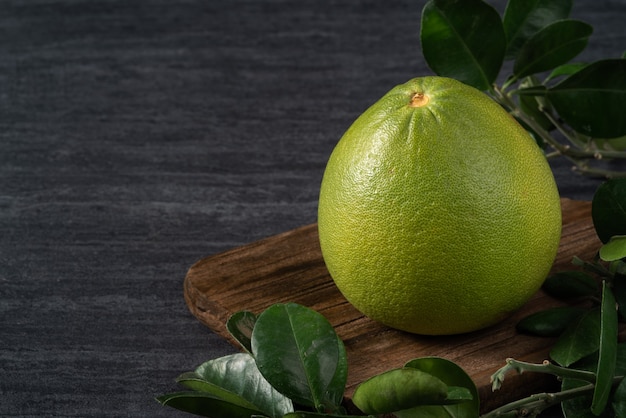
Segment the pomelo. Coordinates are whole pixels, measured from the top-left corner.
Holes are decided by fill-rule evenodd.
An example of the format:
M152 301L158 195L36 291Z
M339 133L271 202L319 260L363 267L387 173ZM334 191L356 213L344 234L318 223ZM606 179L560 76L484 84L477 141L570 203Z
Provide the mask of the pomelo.
M483 92L452 79L441 77L422 77L395 87L362 114L343 135L330 156L321 184L318 214L319 239L324 260L331 276L344 297L365 315L388 326L413 333L434 335L465 333L489 326L507 317L520 308L540 287L551 267L557 252L561 231L561 214L559 194L552 172L542 152L527 131L511 116Z

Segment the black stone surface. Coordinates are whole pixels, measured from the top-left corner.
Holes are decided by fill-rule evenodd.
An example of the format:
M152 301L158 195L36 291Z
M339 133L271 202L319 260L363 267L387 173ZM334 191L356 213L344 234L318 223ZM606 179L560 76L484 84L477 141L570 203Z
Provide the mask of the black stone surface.
M207 360L236 350L192 317L183 301L182 282L187 269L199 258L316 221L317 193L325 162L340 135L364 109L393 86L413 77L430 74L419 48L419 20L424 1L250 0L213 1L201 0L3 0L0 4L0 416L117 417L186 416L156 403L154 396L178 389L173 378ZM626 42L624 1L579 0L572 14L596 26L586 59L620 56ZM554 165L562 196L589 200L599 182L572 174L562 159Z

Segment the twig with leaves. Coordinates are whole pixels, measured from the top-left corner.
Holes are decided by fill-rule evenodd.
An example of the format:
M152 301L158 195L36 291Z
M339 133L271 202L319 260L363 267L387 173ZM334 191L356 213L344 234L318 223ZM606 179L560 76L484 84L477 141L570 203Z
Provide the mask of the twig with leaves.
M422 12L421 31L421 44L424 57L430 67L437 75L451 77L484 91L520 121L537 141L548 157L562 156L568 159L576 171L586 175L610 178L626 176L626 166L622 163L615 167L604 163L609 160L622 161L626 158L626 120L623 109L626 104L626 54L618 53L613 57L589 63L572 61L585 49L594 29L585 22L569 18L574 0L529 1L510 0L502 17L493 7L481 0L434 0L427 3ZM503 63L512 61L512 74L502 74ZM505 81L497 85L502 77Z

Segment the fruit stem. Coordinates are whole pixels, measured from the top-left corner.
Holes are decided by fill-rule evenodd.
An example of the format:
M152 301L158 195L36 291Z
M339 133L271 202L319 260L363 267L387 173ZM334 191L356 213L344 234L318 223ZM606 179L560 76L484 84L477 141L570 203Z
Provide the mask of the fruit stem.
M421 107L425 106L429 103L430 99L427 95L422 92L416 92L411 98L411 100L409 106L412 107Z

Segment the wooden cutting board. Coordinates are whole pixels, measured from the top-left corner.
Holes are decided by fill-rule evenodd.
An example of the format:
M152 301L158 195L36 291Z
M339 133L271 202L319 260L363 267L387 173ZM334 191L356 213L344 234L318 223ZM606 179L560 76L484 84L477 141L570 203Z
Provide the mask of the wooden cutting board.
M522 309L507 320L491 328L465 335L434 337L414 335L391 329L364 317L345 300L333 283L324 264L318 243L317 224L311 224L237 248L201 259L190 268L184 282L185 300L192 313L203 323L235 345L236 344L224 326L230 315L240 310L248 310L258 314L274 303L296 302L317 310L329 320L345 344L348 356L349 371L346 395L348 399L358 384L367 378L386 370L401 366L410 359L425 356L440 356L455 362L465 369L478 385L483 411L521 397L548 389L554 379L538 374L509 375L502 389L496 392L491 391L490 376L503 365L507 357L539 363L545 359L553 340L519 334L514 330L517 321L528 314L560 303L540 291ZM571 261L574 256L590 261L600 246L592 223L590 202L562 199L563 223L562 239L553 271L572 269ZM520 260L520 268L524 268L524 260Z

